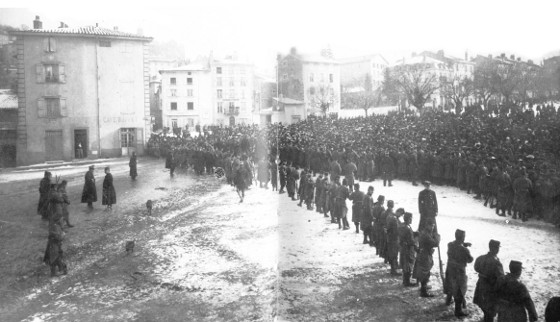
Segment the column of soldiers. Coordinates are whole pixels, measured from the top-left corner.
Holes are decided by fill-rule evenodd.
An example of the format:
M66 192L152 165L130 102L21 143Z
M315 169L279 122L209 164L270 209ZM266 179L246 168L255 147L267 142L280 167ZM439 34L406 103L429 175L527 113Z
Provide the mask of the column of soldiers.
M374 203L374 186L368 186L367 193L361 192L359 183L353 183L353 190L350 194L345 177L341 184L335 161L332 173L320 173L314 181L310 169L302 170L299 182L298 197L300 207L304 201L308 210L313 210L313 203L317 212L322 213L341 229L349 229L347 219L346 198L352 202L352 221L355 226L355 233L363 233L363 243L376 247L376 252L390 268L390 274L394 276L402 276L402 284L406 287L415 287L420 285L420 296L425 297L433 297L429 283L434 262L433 254L435 249L440 247L441 238L438 233L436 220L438 212L437 198L428 181L423 182L425 188L419 194L418 200L420 219L418 231L414 231L411 226L413 215L401 208L394 211L394 200L388 200L384 208L385 196L379 195ZM533 302L527 289L519 279L521 272L521 262L511 261L509 275L504 275L502 265L497 257L500 242L492 239L489 244L490 252L477 258L475 262L475 269L479 276L475 292L474 301L484 312L484 321L493 321L497 314L499 321L536 321L537 317ZM471 243L465 242L466 232L457 228L455 235L455 240L448 243L447 260L444 284L447 305L455 304L454 313L459 319L469 315L464 310L466 306L465 296L467 289L467 281L466 266L474 260L469 250ZM282 163L280 167L281 177L298 172L296 167ZM412 282L413 277L417 282Z

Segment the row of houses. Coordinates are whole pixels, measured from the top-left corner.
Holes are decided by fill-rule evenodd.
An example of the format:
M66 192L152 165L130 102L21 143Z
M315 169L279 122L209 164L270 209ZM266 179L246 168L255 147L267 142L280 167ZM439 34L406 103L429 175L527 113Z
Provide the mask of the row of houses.
M286 54L278 54L275 77L259 75L252 63L230 56L217 59L211 54L184 65L175 60L149 57L151 37L98 26L72 28L63 23L57 28L44 29L39 16L33 22L33 29L11 31L0 38L0 52L15 58L14 66L0 66L11 74L17 91L0 90L0 148L2 152L1 166L23 165L61 160L124 156L136 152L141 155L150 136L157 128L183 129L206 125L266 124L274 122L291 123L306 119L309 115L318 114L339 113L341 109L341 97L344 93L378 89L382 86L387 69L405 65L424 64L430 72L451 79L455 77L472 78L477 61L466 56L462 59L445 55L443 51L422 53L399 61L392 65L380 54L335 60L330 50L323 50L320 55L303 54L293 48ZM446 104L444 94L435 91L431 102L434 106ZM515 59L507 59L502 56L496 58L508 63L520 63ZM549 66L559 65L558 60L550 59Z

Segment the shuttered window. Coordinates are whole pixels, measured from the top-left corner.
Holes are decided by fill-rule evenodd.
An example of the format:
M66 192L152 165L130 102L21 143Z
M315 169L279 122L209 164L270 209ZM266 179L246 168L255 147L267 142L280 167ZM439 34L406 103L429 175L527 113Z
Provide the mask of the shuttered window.
M65 64L56 63L58 64L36 64L36 83L65 83L66 81L65 68Z
M39 118L57 118L64 117L68 116L66 101L66 98L56 97L42 97L37 100L37 110L38 114L37 114Z

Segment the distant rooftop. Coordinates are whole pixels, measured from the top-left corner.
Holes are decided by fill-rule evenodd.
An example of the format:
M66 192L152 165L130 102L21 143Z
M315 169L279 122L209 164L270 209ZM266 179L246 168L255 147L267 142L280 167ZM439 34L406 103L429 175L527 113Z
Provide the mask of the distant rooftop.
M370 54L372 55L367 55L363 56L346 58L339 59L340 63L345 64L349 63L353 63L360 62L373 59L377 57L381 58L384 62L388 64L388 61L380 54Z
M78 27L74 28L66 27L61 28L41 29L17 30L10 33L16 35L46 35L44 36L53 35L76 36L95 37L99 37L99 36L111 38L150 41L154 38L142 35L124 32L118 30L98 27L99 26L86 26L84 27Z
M18 107L18 97L12 90L8 89L0 89L0 109L17 109Z
M209 70L208 65L204 63L190 63L190 64L178 67L171 68L167 68L159 70L160 74L162 72L169 72L190 71L200 71Z
M301 105L305 103L302 101L297 100L289 98L274 98L272 99L280 103L287 105Z

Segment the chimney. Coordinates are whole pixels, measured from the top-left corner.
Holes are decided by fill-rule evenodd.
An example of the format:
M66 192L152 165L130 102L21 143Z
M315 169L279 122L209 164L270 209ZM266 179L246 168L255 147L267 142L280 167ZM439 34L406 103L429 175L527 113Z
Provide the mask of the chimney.
M291 47L290 52L291 55L297 55L297 52L296 47Z
M113 30L114 28L114 31L118 31L118 26L114 26Z
M33 29L42 29L42 22L40 20L40 16L36 16L34 21L33 22Z
M506 56L505 53L501 53L500 57L503 58L507 57Z
M518 57L517 60L519 63L521 61L521 57Z
M65 26L64 22L60 22L60 24L59 28L64 28Z
M510 59L513 60L515 60L515 55L511 54L513 55L510 55Z
M99 23L96 23L95 27L99 27Z

